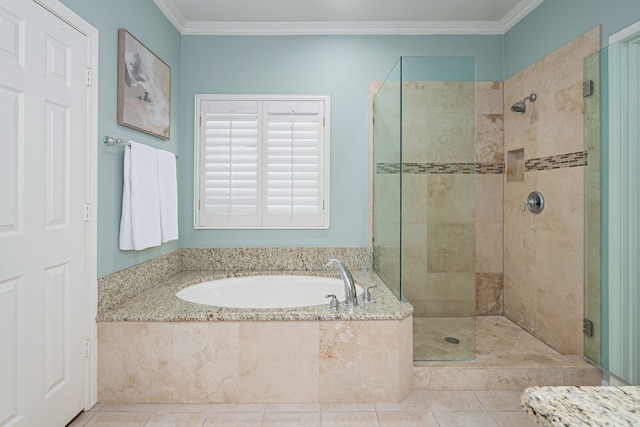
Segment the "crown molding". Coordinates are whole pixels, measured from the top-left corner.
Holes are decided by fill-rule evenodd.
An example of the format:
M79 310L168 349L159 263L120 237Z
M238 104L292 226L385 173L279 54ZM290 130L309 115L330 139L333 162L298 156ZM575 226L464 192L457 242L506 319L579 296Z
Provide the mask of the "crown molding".
M452 35L477 34L490 35L501 34L501 22L471 21L378 21L342 21L320 22L315 21L303 22L203 22L189 21L181 32L190 35L239 35L262 36L295 35Z
M180 33L183 33L184 28L187 24L187 20L179 9L175 4L173 0L153 0L154 3L165 16Z
M504 34L508 31L532 11L541 4L542 4L544 0L522 0L500 21L501 29L501 34Z
M190 35L266 36L301 35L501 35L505 33L534 9L545 0L521 0L501 21L335 21L281 22L237 22L215 21L187 21L173 0L152 0L155 4L181 34Z

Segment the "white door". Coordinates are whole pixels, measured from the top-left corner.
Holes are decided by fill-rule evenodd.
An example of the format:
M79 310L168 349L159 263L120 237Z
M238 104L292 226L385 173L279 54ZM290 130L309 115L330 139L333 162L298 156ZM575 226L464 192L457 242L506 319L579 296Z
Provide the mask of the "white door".
M87 40L82 34L31 0L0 0L0 426L63 426L85 407L85 339L87 335L85 241L88 226L85 221L87 118Z

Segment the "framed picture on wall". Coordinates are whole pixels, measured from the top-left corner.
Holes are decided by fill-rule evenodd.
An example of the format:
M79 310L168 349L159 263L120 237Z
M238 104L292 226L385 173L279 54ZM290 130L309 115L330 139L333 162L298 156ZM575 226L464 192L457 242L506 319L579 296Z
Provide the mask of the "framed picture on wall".
M148 49L125 29L119 29L118 70L118 97L117 120L118 124L130 127L164 139L170 139L170 107L171 71L170 67Z

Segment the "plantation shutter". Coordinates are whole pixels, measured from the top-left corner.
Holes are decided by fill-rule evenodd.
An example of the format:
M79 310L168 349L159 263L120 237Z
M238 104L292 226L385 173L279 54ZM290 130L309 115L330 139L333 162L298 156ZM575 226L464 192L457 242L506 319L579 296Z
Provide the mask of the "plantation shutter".
M205 102L201 111L202 122L201 167L202 172L200 211L207 225L222 227L254 227L260 225L260 213L261 209L259 196L260 152L260 134L259 130L260 106L258 101L243 101L222 100Z
M194 228L327 228L329 224L328 203L328 134L328 119L325 114L329 107L329 97L229 95L196 95L196 167L195 192L197 196L194 219Z
M323 212L323 191L324 179L322 166L323 160L323 130L324 109L321 101L311 100L295 101L266 101L265 112L266 116L265 127L266 154L264 158L266 195L265 204L265 226L313 227L321 223Z

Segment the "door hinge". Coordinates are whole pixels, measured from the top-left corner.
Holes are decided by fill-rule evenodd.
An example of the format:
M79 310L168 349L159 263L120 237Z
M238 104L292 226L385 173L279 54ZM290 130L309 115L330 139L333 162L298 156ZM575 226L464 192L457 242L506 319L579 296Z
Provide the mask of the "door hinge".
M90 222L91 220L91 206L89 203L85 203L84 214L84 218L85 222Z
M86 358L90 358L91 356L91 343L90 339L85 339L85 343L84 356Z
M325 200L323 200L322 203L322 209L324 212L325 208Z
M588 80L583 82L583 97L587 97L593 95L594 84L593 80Z
M91 86L92 84L92 71L89 67L88 69L87 67L85 75L85 80L86 86Z
M583 322L583 332L586 336L591 337L594 335L594 326L593 321L590 320L584 317Z

